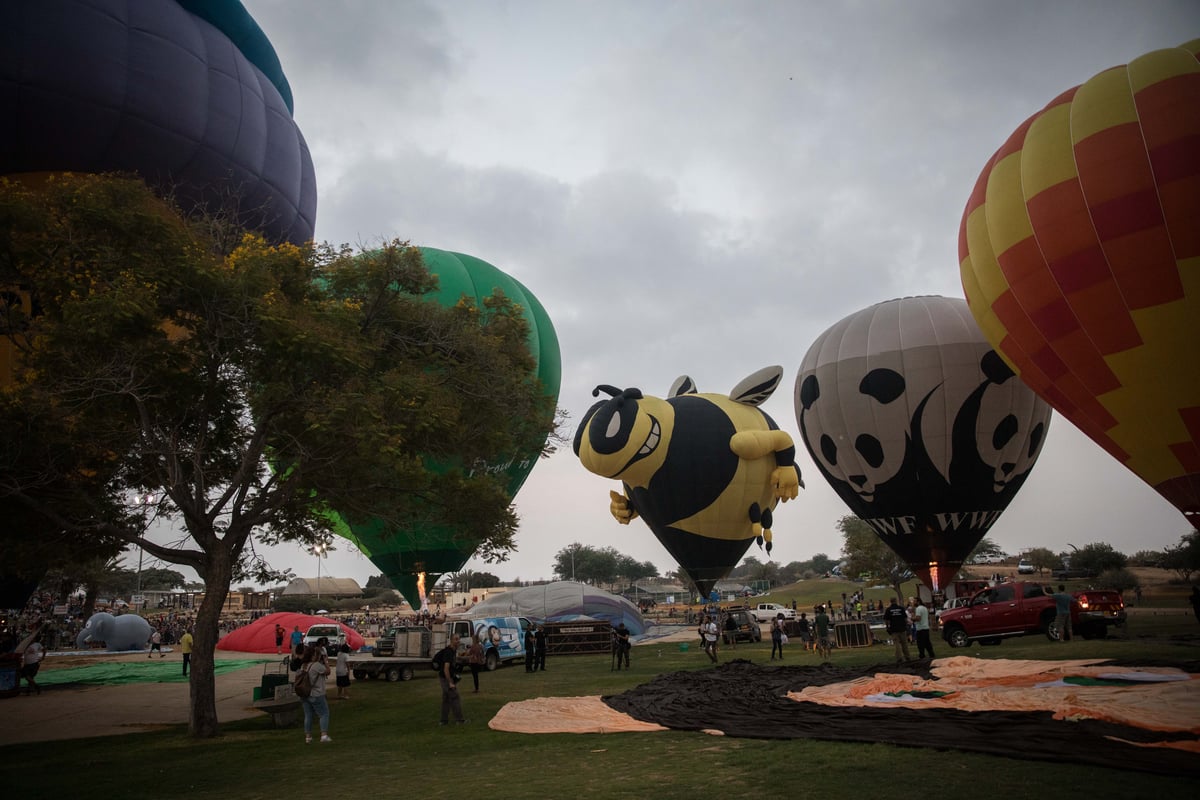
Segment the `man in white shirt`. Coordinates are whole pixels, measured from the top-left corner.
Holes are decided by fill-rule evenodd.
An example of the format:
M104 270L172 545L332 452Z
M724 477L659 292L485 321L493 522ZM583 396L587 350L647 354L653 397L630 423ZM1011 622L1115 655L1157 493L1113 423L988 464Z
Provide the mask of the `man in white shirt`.
M930 635L930 617L928 609L923 599L917 599L913 614L915 625L915 636L920 659L926 658L926 652L931 660L935 657Z

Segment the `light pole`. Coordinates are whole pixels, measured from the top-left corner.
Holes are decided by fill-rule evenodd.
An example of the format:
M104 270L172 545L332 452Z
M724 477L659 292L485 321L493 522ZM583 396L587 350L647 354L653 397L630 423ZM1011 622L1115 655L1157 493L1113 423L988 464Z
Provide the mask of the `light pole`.
M318 568L317 575L316 598L320 599L320 585L321 559L326 550L326 546L322 543L312 545L311 551L317 558L317 564Z
M144 538L149 526L148 520L143 526L141 530L138 544L139 546L139 557L136 581L136 594L141 596L141 580L142 574L144 549L141 540ZM134 506L145 506L156 505L157 499L154 494L136 495L133 501Z

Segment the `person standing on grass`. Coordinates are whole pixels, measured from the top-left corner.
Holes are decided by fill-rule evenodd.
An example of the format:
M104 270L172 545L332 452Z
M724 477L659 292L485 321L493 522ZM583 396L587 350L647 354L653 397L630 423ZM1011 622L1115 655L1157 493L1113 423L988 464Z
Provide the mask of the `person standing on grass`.
M483 646L479 641L477 636L472 636L472 640L470 645L467 650L467 662L471 673L474 686L474 693L479 693L479 674L485 665L485 655Z
M460 676L457 671L457 654L461 638L456 634L451 637L449 644L435 656L442 693L440 724L444 726L448 724L450 713L453 712L456 722L461 724L466 722L461 707L461 699L457 688Z
M529 673L534 671L536 654L536 636L532 625L524 632L525 666L525 671Z
M619 671L623 660L624 666L628 670L630 666L630 661L629 656L631 648L630 633L623 620L614 631L614 637L616 649L616 666Z
M335 667L335 680L337 688L337 698L340 700L349 699L348 690L351 684L350 677L349 660L349 655L351 651L349 645L343 642L339 647Z
M546 636L543 625L540 624L536 626L535 635L535 650L534 671L545 671L546 649Z
M309 696L301 698L304 715L305 744L312 742L312 725L314 716L319 720L320 743L330 743L333 739L328 735L330 715L326 694L326 679L329 673L327 658L324 648L318 645L310 645L305 648L301 670L308 672L311 688Z
M1193 586L1192 594L1189 597L1189 601L1192 606L1194 615L1199 623L1200 621L1200 586Z
M182 675L188 676L193 646L193 636L190 628L185 630L180 640L180 647L183 659L182 666Z
M777 650L781 661L783 658L783 634L784 616L780 611L772 622L771 636L772 642L772 648L770 660L774 660Z
M928 607L923 599L918 599L914 610L916 633L916 641L919 653L919 658L924 659L928 652L928 658L933 659L935 657L930 634L930 621Z
M1070 594L1066 592L1064 584L1059 584L1057 592L1052 595L1055 602L1055 609L1056 613L1053 624L1058 631L1060 644L1071 640L1071 610L1074 599Z
M814 619L815 637L815 643L817 651L820 655L826 659L830 658L831 652L829 637L831 630L831 623L830 618L824 606L819 606Z
M703 625L704 645L705 651L713 663L717 663L718 659L717 652L719 631L716 623L711 616L707 616Z
M812 641L812 637L810 623L805 612L801 612L798 620L797 625L801 639L801 644L806 652L811 649Z
M893 597L889 606L883 613L886 629L894 644L896 663L900 664L910 660L910 655L908 647L908 616L906 610L899 605L897 599Z
M276 622L274 630L275 640L275 645L277 649L277 655L282 653L282 648L284 639L286 632L282 625Z

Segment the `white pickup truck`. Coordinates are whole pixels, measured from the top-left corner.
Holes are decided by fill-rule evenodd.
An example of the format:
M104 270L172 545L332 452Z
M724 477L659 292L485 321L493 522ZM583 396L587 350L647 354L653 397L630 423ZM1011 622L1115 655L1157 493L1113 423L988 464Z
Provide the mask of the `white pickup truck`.
M790 607L774 603L761 603L756 605L751 611L757 621L761 623L776 619L778 614L783 614L784 618L789 620L794 619L796 615L794 610Z

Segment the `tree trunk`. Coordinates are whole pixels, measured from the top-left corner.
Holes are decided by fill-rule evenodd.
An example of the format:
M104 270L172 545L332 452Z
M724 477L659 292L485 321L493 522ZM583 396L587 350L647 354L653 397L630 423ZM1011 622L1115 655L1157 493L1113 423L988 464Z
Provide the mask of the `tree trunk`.
M215 650L220 634L220 613L227 598L232 577L232 566L225 550L219 544L207 553L205 573L205 595L197 613L193 634L194 639L190 675L190 707L189 734L199 738L209 738L220 735L216 709L215 676Z

